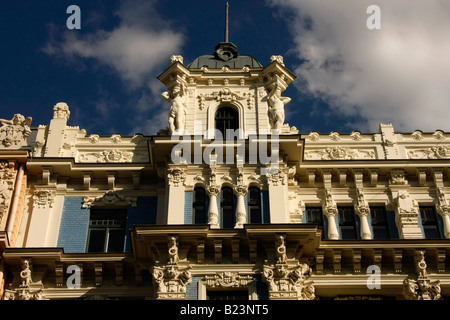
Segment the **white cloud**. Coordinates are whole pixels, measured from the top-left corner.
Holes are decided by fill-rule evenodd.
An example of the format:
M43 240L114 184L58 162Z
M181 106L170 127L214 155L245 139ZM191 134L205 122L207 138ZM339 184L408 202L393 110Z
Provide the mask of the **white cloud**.
M425 131L433 131L437 129L450 130L450 43L447 38L450 33L450 2L443 0L412 0L408 1L374 0L366 1L352 0L327 1L323 0L272 0L268 2L276 8L281 9L279 14L286 19L294 38L296 56L306 61L294 70L298 76L297 83L299 90L325 100L333 110L345 115L362 117L367 123L353 123L354 128L365 132L378 130L379 123L393 123L397 131L411 131L417 129ZM369 30L366 26L366 22L370 15L366 13L367 7L374 4L381 8L381 30Z
M178 52L183 42L183 34L171 27L170 23L161 19L153 8L153 1L139 1L124 1L116 14L120 21L118 26L111 30L100 29L96 32L90 34L69 30L64 33L62 41L51 40L44 49L46 53L70 60L78 58L90 58L115 70L125 82L133 87L138 87L145 83L157 68L167 61L169 56Z
M116 73L125 84L124 91L130 90L141 97L132 107L136 110L131 120L132 124L148 119L149 126L137 125L135 129L141 129L143 134L152 134L157 131L156 124L162 125L159 129L166 127L159 121L166 116L164 107L160 107L165 103L156 91L164 87L156 83L155 74L159 72L168 66L170 55L179 54L184 40L184 36L179 27L175 28L167 19L161 18L154 8L155 1L137 0L139 1L123 1L115 14L119 19L118 25L111 30L100 29L90 34L84 31L67 30L59 37L55 26L50 25L50 40L45 46L43 50L47 54L67 61L78 67L83 67L83 62L89 59L97 63L97 65L107 66ZM103 116L110 111L109 107L113 101L109 100L106 102L101 100L95 106L96 110Z

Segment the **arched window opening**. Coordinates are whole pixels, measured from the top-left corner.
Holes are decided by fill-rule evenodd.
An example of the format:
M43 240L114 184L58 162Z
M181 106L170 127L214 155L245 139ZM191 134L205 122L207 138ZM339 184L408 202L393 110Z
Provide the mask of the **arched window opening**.
M193 212L194 216L194 224L206 224L207 222L207 209L206 200L207 198L205 189L201 187L196 187L194 190Z
M222 227L225 228L234 228L235 223L234 200L234 196L232 188L228 187L224 187L222 188L221 197L221 204L220 202L221 207Z
M261 199L261 193L259 188L255 187L250 187L248 193L248 210L250 219L250 223L255 224L263 223L262 222Z
M224 139L233 134L235 130L239 129L239 118L238 111L231 107L223 107L218 109L215 116L215 128L221 132ZM227 130L231 130L228 133Z

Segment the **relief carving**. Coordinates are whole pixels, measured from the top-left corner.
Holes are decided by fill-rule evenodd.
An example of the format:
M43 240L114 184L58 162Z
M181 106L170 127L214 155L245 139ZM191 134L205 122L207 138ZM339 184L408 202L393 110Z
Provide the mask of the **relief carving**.
M416 274L414 278L408 277L403 282L403 293L404 297L408 300L439 300L441 297L441 293L440 280L432 281L429 277L426 270L427 266L425 260L425 251L420 251L416 253L415 265L416 263Z
M47 300L44 295L43 290L43 285L41 281L33 282L32 277L32 270L31 261L27 259L22 259L22 270L20 273L21 280L21 284L16 289L10 290L5 290L4 300Z
M91 206L95 203L95 204L106 205L119 205L121 204L130 205L133 207L137 207L137 197L129 197L120 195L113 191L108 191L103 195L95 197L96 196L84 196L83 201L82 208L87 208Z
M241 287L245 287L252 281L252 277L249 275L242 275L237 272L219 272L214 275L205 275L206 286L211 287L219 287L228 288L232 287L234 288Z
M375 159L375 155L374 151L360 150L354 150L349 148L341 147L335 147L331 148L328 148L324 150L317 150L305 152L305 159L312 160L345 160L366 159Z
M35 189L33 198L34 204L37 208L52 208L54 203L54 199L56 195L56 191L54 190L48 190L44 189L46 190L36 190Z
M121 163L132 162L133 152L123 151L115 149L113 150L106 150L102 152L86 153L80 154L78 158L78 162L86 162L109 163Z
M14 114L12 120L0 119L1 128L0 126L0 145L1 145L7 148L10 147L17 147L24 143L26 138L31 134L31 129L30 129L32 118L30 117L25 118L22 114Z

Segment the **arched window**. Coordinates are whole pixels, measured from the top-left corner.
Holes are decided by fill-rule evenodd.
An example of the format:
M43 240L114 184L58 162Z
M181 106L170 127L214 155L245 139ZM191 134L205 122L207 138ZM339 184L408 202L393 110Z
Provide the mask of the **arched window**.
M215 115L215 128L221 132L223 137L226 138L227 136L227 130L234 130L232 131L239 129L239 122L238 111L231 107L223 107L218 109Z
M259 188L255 187L250 187L248 191L248 209L250 221L250 223L255 224L262 223L261 199L261 193Z
M234 228L235 223L234 200L234 196L232 188L228 187L223 187L221 191L221 204L220 202L221 207L222 227L225 228Z
M194 218L194 224L206 224L207 222L207 211L206 198L207 200L205 189L201 187L196 187L194 190L193 212Z

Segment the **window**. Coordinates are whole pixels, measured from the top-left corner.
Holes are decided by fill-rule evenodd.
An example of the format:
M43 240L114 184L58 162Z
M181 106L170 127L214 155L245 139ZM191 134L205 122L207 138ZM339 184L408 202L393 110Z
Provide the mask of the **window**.
M255 187L250 187L248 193L248 205L249 217L250 223L255 224L263 223L262 222L261 199L261 193L259 188Z
M426 239L434 239L441 238L438 226L436 211L434 206L421 206L419 207L420 213L420 215L425 236Z
M215 291L209 291L208 289L207 294L207 299L210 300L248 300L248 291L238 290L229 290L219 291L213 290Z
M232 188L228 187L224 187L222 188L221 197L221 201L220 205L221 205L222 227L225 228L234 228L235 223L234 200L234 196Z
M383 206L370 206L371 221L372 227L373 239L389 239L388 225L386 213L386 208Z
M234 108L228 107L223 107L219 109L218 109L215 116L215 128L221 132L223 137L226 138L227 136L227 130L233 130L233 131L239 129L238 114L238 113Z
M322 208L320 207L306 207L305 213L306 215L306 223L312 224L316 224L320 226L323 226L323 217Z
M194 216L194 224L203 224L207 223L207 211L206 198L207 200L205 189L201 187L196 187L194 190L193 212Z
M339 224L341 232L341 239L345 240L346 239L356 239L355 216L353 207L338 207L339 220Z
M91 208L88 237L87 252L123 252L124 248L126 213L126 209L103 209Z

